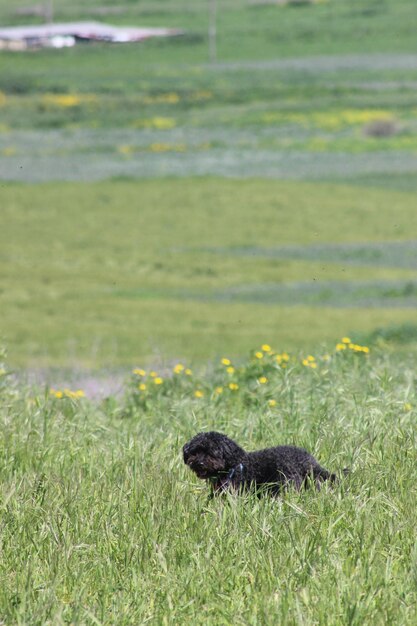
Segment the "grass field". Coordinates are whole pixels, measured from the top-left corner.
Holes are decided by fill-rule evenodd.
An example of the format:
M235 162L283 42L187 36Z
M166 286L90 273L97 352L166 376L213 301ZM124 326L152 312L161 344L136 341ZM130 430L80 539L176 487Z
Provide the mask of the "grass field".
M101 19L117 24L182 27L185 37L140 45L81 45L72 49L0 54L0 342L9 352L0 367L0 624L219 626L415 626L417 618L417 547L415 535L416 364L417 354L417 94L416 13L414 0L334 0L278 6L232 0L218 0L217 61L208 62L208 4L171 1L54 0L55 21ZM195 432L211 429L227 433L248 450L285 443L305 447L338 476L346 466L352 471L332 488L286 493L276 500L231 494L207 501L207 488L182 464L181 447ZM35 4L30 0L0 0L1 24L39 23L40 18L18 12Z
M255 180L237 182L223 179L190 179L76 184L51 183L37 186L3 185L3 228L0 234L3 320L12 363L22 365L128 366L176 358L204 361L226 351L236 356L267 339L280 349L307 349L346 333L369 333L377 327L416 322L415 311L417 300L416 252L417 228L414 193L358 188L343 185Z
M294 349L326 343L347 332L362 336L379 329L415 325L417 216L414 208L417 185L417 59L411 40L410 2L333 3L302 7L228 7L229 17L219 23L219 63L206 63L207 42L183 40L137 46L83 46L70 50L0 55L0 163L2 226L0 233L2 333L13 366L116 367L183 358L203 362L225 351L238 355L268 337L281 349ZM151 16L139 2L115 18L173 25L185 14L163 5ZM56 2L57 19L87 17L89 8ZM203 34L206 14L195 10L183 25ZM11 15L9 4L0 4L3 15L21 23L24 18ZM369 32L358 45L359 22ZM316 35L305 37L306 23ZM272 46L269 36L271 29L277 30ZM265 35L270 43L260 44L257 38ZM249 28L255 14L259 22ZM289 46L287 33L295 37Z
M246 624L415 625L417 556L415 533L415 361L372 351L368 355L348 349L327 355L315 353L315 368L292 360L277 362L274 355L247 361L230 375L223 364L202 378L179 371L155 386L156 379L135 374L123 397L95 404L59 390L36 392L14 384L3 372L1 395L1 428L0 483L2 554L0 569L0 616L3 624ZM249 449L281 443L292 443L306 447L327 467L339 474L344 466L352 473L333 488L299 493L290 491L281 500L259 499L252 495L207 499L208 489L182 465L181 446L200 429L223 430ZM240 388L228 386L233 379Z

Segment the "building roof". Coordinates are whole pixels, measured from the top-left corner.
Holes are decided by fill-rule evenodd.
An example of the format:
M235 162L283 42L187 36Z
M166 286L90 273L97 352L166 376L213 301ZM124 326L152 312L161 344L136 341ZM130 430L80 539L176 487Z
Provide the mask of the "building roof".
M152 37L161 37L185 34L180 29L158 28L117 27L97 22L75 22L73 23L56 23L34 26L26 26L6 27L0 28L0 39L7 40L46 39L58 36L71 36L83 39L102 40L118 42L140 41Z

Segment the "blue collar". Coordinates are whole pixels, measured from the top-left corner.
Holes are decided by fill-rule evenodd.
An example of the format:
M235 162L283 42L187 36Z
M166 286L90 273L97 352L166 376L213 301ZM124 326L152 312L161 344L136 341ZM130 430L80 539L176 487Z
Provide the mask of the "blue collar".
M231 469L226 477L226 483L227 483L232 480L233 477L237 470L238 471L243 472L244 467L242 463Z

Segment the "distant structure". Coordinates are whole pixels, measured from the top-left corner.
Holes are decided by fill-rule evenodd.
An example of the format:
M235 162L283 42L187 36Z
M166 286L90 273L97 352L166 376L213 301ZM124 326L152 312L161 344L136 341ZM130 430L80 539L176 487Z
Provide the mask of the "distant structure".
M98 22L78 22L74 23L57 23L34 26L28 26L6 27L0 28L0 49L12 50L16 51L46 47L55 48L61 48L74 46L78 42L95 41L115 43L123 43L140 42L151 38L180 36L185 34L183 30L166 28L156 28L116 27Z

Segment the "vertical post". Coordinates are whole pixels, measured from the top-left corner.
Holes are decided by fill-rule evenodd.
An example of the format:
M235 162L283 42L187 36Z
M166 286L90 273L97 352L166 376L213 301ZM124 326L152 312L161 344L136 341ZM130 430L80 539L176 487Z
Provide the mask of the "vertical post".
M53 0L47 0L46 4L45 5L45 21L50 24L53 23L54 19L54 9Z
M209 24L208 28L209 50L209 58L210 62L215 62L217 59L217 29L216 25L217 17L217 0L208 0L209 4Z

